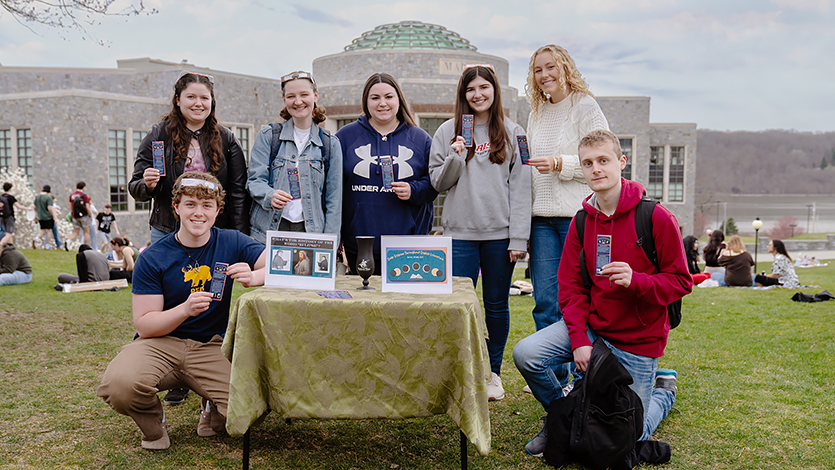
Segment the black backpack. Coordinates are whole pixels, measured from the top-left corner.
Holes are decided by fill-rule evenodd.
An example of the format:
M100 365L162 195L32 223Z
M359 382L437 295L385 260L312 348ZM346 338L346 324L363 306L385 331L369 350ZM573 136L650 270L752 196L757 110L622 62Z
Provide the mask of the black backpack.
M642 247L646 256L656 267L660 271L657 252L652 234L653 227L652 216L654 210L659 201L644 195L635 208L635 226L638 239L635 244ZM585 222L587 215L586 209L580 209L574 217L575 228L581 245L580 259L580 270L584 286L587 290L591 288L592 282L584 260L584 238ZM682 300L679 299L667 305L670 327L675 328L680 324L682 315L681 310Z
M72 213L74 218L79 219L83 217L88 215L87 209L84 201L83 197L79 195L73 199L72 209Z

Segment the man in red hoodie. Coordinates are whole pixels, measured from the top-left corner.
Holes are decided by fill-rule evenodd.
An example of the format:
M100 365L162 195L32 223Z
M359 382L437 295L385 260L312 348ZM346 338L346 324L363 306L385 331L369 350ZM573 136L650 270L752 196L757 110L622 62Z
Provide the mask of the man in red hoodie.
M622 154L618 138L610 131L596 130L585 136L579 144L579 160L587 183L593 192L582 204L587 214L582 246L572 220L558 273L560 307L564 315L562 320L518 342L513 352L515 362L537 399L547 408L551 401L564 397L560 383L566 377L557 377L552 365L574 361L579 372L586 372L594 339L601 337L633 378L632 388L642 400L645 419L642 440L648 439L675 403L676 373L671 370L657 370L658 358L663 355L670 327L666 306L692 291L692 286L677 219L660 204L655 206L652 217L652 235L658 255L658 269L647 257L642 247L636 243L635 209L646 192L641 184L620 178L627 159ZM598 235L608 235L610 260L596 275ZM536 456L542 455L547 437L545 425L526 446L526 452ZM584 287L579 265L581 248L592 285L589 290Z

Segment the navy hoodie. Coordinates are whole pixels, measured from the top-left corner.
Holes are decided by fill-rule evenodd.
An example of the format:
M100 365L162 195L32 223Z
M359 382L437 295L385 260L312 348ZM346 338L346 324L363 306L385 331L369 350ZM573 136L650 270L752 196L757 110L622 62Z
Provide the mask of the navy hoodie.
M384 137L371 126L365 115L360 115L357 121L341 128L336 134L342 146L344 171L342 239L346 251L355 254L357 249L355 236L375 236L374 253L380 253L380 235L427 235L433 226L433 202L437 195L430 182L428 171L428 161L432 140L425 130L417 126L408 126L403 122L391 133ZM406 201L400 200L393 190L386 191L383 186L382 173L379 163L379 156L392 156L394 181L408 182L411 187L411 198Z

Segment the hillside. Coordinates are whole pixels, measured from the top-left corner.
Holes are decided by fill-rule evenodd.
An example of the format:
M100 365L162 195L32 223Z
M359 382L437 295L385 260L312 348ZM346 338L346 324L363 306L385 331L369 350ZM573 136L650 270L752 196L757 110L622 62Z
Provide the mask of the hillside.
M698 130L696 185L696 194L702 196L716 192L725 193L774 194L832 194L835 190L835 132L821 133L805 133L782 130L771 130L759 132L725 132L709 130ZM821 169L824 158L827 166Z

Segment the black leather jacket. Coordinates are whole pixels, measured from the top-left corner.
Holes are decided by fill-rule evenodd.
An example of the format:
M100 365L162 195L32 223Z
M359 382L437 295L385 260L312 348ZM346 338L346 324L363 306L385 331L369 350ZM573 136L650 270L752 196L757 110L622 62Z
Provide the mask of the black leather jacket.
M142 142L138 150L133 173L129 186L129 192L136 201L146 201L150 199L154 201L148 225L166 233L172 233L176 227L176 220L172 206L172 193L175 181L184 171L185 161L182 159L175 164L173 157L173 146L167 139L165 128L167 124L167 119L154 125ZM216 227L229 229L236 229L249 235L249 217L251 198L246 190L247 172L246 164L241 147L230 129L220 126L224 159L220 163L220 167L217 173L212 173L220 182L226 192L225 206L215 222ZM143 177L145 169L153 167L152 146L153 141L165 141L165 156L166 174L152 191L148 190Z

